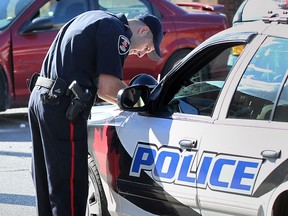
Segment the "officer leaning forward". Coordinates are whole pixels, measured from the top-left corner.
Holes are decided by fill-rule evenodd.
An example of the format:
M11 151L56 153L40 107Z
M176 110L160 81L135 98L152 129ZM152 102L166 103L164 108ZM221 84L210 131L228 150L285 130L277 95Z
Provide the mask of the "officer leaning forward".
M115 15L100 11L89 11L78 16L67 23L59 32L45 57L39 78L35 75L30 87L32 91L29 102L29 120L31 131L33 147L32 165L33 175L36 191L37 214L41 216L80 216L85 215L88 189L87 140L87 120L96 95L108 102L115 104L117 91L127 86L123 81L122 67L128 54L133 54L141 57L146 54L153 60L161 60L160 47L163 35L162 26L157 18L148 14L143 14L129 20L123 15Z

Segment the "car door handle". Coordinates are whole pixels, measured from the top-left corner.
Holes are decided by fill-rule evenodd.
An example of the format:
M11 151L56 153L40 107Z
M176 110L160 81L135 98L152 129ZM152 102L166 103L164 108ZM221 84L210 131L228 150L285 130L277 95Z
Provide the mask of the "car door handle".
M281 150L277 151L273 150L265 150L261 152L261 154L264 158L269 159L276 159L280 158L281 154Z
M182 140L179 142L180 146L186 149L192 148L196 148L197 146L197 139L189 140L191 139L187 140L189 139L185 139L183 140Z

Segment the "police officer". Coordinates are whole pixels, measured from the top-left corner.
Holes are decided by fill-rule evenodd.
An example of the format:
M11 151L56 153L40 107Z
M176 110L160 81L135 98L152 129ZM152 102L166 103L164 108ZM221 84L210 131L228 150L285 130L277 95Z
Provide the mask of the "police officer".
M127 86L123 81L122 69L124 61L128 54L133 54L141 57L147 54L151 60L161 60L160 47L163 34L161 23L156 17L149 14L143 14L129 20L123 15L115 15L100 11L88 11L71 20L61 28L50 48L44 60L40 75L37 80L32 82L32 91L29 102L29 120L33 145L32 164L33 178L36 189L36 196L37 212L39 216L81 216L85 214L88 189L87 140L87 120L96 95L108 102L115 104L118 91Z

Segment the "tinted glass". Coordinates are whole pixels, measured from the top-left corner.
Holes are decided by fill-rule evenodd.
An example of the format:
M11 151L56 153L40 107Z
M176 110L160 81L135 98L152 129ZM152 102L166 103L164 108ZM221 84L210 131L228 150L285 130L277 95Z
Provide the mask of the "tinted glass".
M275 109L275 112L273 116L273 121L288 122L288 82L286 77L286 81L284 86L281 92L279 100ZM287 72L286 75L287 77Z
M1 0L0 7L0 29L2 29L7 26L24 11L27 6L30 5L33 0Z
M133 18L138 15L142 13L151 13L150 5L147 1L139 0L123 0L119 1L111 0L99 0L99 4L102 9L115 14L119 13L123 13L128 18Z
M275 103L277 102L277 98L281 89L284 76L288 68L288 39L272 38L270 37L263 43L254 56L247 67L239 83L229 108L228 118L251 119L268 120L271 118L271 112Z
M40 16L47 16L47 15L52 18L53 23L58 24L63 24L65 23L74 17L88 10L89 10L89 8L87 4L87 1L79 0L59 0L61 1L56 0L52 0L44 5L40 10Z

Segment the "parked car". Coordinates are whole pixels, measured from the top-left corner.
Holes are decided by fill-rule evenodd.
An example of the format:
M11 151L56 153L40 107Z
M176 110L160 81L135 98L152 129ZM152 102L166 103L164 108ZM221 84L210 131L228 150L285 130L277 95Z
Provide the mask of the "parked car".
M281 11L276 16L271 13L271 18L235 26L213 36L201 44L177 64L152 90L142 83L130 86L118 93L118 101L120 109L116 106L93 107L93 112L89 124L89 175L90 185L88 202L90 215L166 215L200 215L204 216L225 215L250 215L277 216L288 215L288 150L287 146L288 134L288 35L287 10ZM230 58L235 50L242 50L236 61L231 62ZM240 45L245 49L237 49Z
M99 9L115 13L124 13L128 18L132 18L141 13L148 12L155 15L161 20L165 33L161 47L163 58L160 62L150 62L146 56L140 60L136 57L130 56L125 64L124 73L124 77L127 82L138 73L148 73L156 77L167 73L180 59L206 39L218 32L228 27L226 16L218 12L224 7L220 5L203 10L203 5L198 5L199 10L189 12L181 8L175 4L167 0L125 0L121 1L109 0L1 0L0 11L0 111L13 107L27 106L29 92L26 85L26 80L34 73L40 71L41 65L48 49L60 27L70 19L79 14L88 10Z

